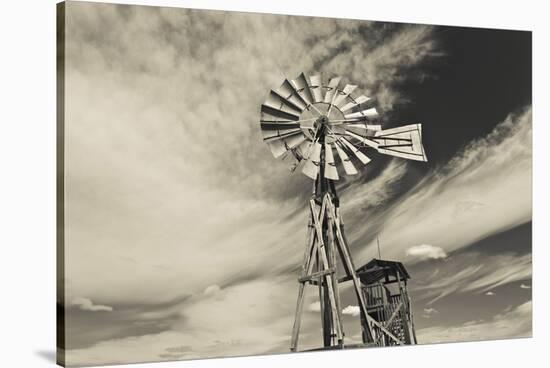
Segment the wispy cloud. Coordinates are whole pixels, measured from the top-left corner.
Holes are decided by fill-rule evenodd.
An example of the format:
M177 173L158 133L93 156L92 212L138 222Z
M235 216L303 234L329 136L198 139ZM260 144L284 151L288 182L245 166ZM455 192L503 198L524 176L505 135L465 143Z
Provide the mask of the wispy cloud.
M179 307L179 317L168 331L140 336L114 339L99 342L88 348L71 350L70 356L72 364L104 364L109 362L171 360L175 359L255 354L264 353L273 349L284 351L288 349L288 334L292 321L295 295L288 292L289 288L295 284L295 280L278 278L272 279L264 278L218 290L215 294L199 294L184 302ZM180 349L182 345L187 347L184 352Z
M429 175L403 196L390 208L379 214L371 214L367 225L352 210L349 214L343 205L343 215L351 223L350 228L359 228L363 231L354 236L354 244L369 244L363 247L359 259L367 259L372 253L376 246L373 234L379 233L384 242L384 252L388 258L401 259L412 244L436 244L446 253L462 248L478 240L529 221L532 215L531 202L531 180L532 168L531 153L532 111L530 107L523 111L511 114L488 135L471 143L455 156L448 164ZM347 192L342 200L346 204L366 189L358 186ZM365 226L359 227L360 222Z
M489 296L493 296L496 294L492 291L489 291L485 293L485 295Z
M427 304L431 304L451 294L471 292L478 293L486 293L498 287L509 283L527 279L531 277L531 254L519 256L514 254L496 254L492 255L482 254L476 251L461 253L448 258L444 265L420 273L411 287L418 298L427 299Z
M423 309L423 313L422 315L423 317L428 319L432 317L433 315L438 314L439 314L439 311L436 309L432 307L428 307L430 308L425 308Z
M531 287L532 286L528 285L522 283L520 286L521 289L531 289Z
M215 295L219 293L221 290L221 288L217 285L209 285L204 291L204 295L209 296Z
M470 341L492 339L527 337L531 336L532 332L532 323L531 319L532 307L532 302L527 302L514 308L509 308L487 320L474 320L466 322L458 326L450 326L432 327L418 330L417 333L419 343L453 342L460 341Z
M77 306L80 309L85 311L98 312L111 312L113 311L113 307L104 305L100 305L94 304L91 300L86 298L79 297L73 299L70 304L73 306Z

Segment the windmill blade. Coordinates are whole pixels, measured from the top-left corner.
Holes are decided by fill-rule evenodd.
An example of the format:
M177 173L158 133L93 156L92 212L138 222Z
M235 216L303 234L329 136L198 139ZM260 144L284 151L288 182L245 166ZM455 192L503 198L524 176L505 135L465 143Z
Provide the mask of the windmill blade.
M345 101L346 97L350 95L357 87L357 85L355 85L347 84L344 88L344 89L340 91L339 89L337 92L337 96L334 98L333 103L336 107L337 106L343 101Z
M372 139L376 140L378 143L378 152L389 155L417 161L428 161L422 144L422 131L421 124L413 124L405 126L378 131Z
M339 142L342 142L344 146L348 148L364 165L368 164L371 160L365 155L356 147L350 142L345 138L341 137L343 138L339 138Z
M325 94L324 101L326 103L332 103L336 92L337 92L337 88L339 83L341 79L341 77L334 77L329 80L329 83Z
M334 180L339 180L339 176L337 170L333 154L331 144L325 143L324 148L325 146L325 157L324 176L329 179Z
M305 175L315 180L317 177L319 171L320 159L321 150L321 146L318 142L314 142L310 153L302 170Z
M271 105L262 104L261 107L261 111L263 116L267 116L271 117L275 120L289 121L290 120L299 120L299 115L298 115L294 112L290 112L284 111L287 109L278 109L280 108L269 106Z
M370 108L368 109L349 114L345 115L345 118L348 119L360 118L363 117L371 119L378 117L379 115L376 109L377 108Z
M285 144L287 145L288 149L292 149L296 147L305 141L306 141L307 137L303 134L299 135L295 135L291 137L284 139Z
M272 90L269 95L266 101L262 104L261 111L265 113L276 117L280 119L287 120L298 120L301 113L301 110L297 108L284 98L280 96L274 91Z
M260 122L269 122L274 123L283 122L290 122L294 121L295 122L299 120L299 117L293 114L290 114L277 109L274 109L268 106L262 105L261 108L261 113Z
M322 102L323 100L321 88L322 88L321 76L320 75L316 75L314 76L310 76L308 85L311 95L313 96L314 102Z
M270 142L267 143L273 156L276 158L278 158L284 154L287 150L287 149L283 141L279 140L278 141Z
M292 149L298 145L306 139L306 137L302 135L295 135L284 139L267 142L268 145L272 153L275 158L279 158L281 156L286 152L291 149Z
M275 109L285 111L299 116L301 114L302 110L289 101L285 97L280 94L282 93L275 90L271 90L264 104Z
M286 138L297 134L303 134L302 130L298 128L299 129L293 128L295 129L279 130L262 130L262 136L264 141L273 141Z
M307 139L303 133L299 132L300 133L294 133L268 140L267 143L274 157L278 158L283 155L286 151L290 150L296 147L302 143Z
M345 99L344 99L339 103L344 104L344 105L341 107L337 105L342 112L348 111L354 107L359 105L369 100L370 100L370 98L366 96L362 95L355 99L354 99L350 96L349 96ZM346 100L350 100L351 98L351 101L345 104L343 103L345 103Z
M371 140L370 137L365 137L355 133L349 130L347 130L346 129L345 134L350 136L369 146L373 148L378 149L379 145L378 142Z
M261 120L260 125L262 130L276 130L293 129L300 128L300 123L292 121L273 121Z
M358 173L350 158L349 157L341 147L336 143L335 142L335 146L345 171L347 175L354 175Z
M350 124L345 126L344 134L354 138L358 140L363 144L367 145L372 148L378 149L378 142L372 139L375 135L377 131L381 130L380 125L372 125L364 123L363 124L359 123L360 124Z
M291 81L291 83L294 87L297 92L306 103L308 105L312 104L314 101L314 99L312 95L308 85L308 81L306 75L302 72L299 77Z
M346 126L346 128L355 128L364 130L369 131L373 131L373 132L382 130L381 125L375 125L364 123L358 123L352 122L354 123L344 123Z
M285 100L289 104L293 106L301 112L306 108L307 104L298 93L293 86L289 81L285 79L283 83L278 89L274 90L275 93Z
M310 151L311 147L313 143L311 140L307 139L306 140L293 149L296 159L300 161L306 158L306 157Z

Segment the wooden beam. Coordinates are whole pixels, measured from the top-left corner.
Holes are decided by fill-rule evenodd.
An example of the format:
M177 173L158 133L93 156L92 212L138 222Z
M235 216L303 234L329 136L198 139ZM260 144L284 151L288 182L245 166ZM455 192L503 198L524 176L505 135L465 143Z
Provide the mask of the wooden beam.
M303 261L302 266L302 273L303 275L307 274L307 270L310 260L312 251L312 247L314 240L313 221L310 213L308 224L308 229L306 239L306 247L304 253Z
M327 326L326 309L326 285L322 281L318 283L318 291L320 307L320 312L322 332L322 337L323 345L324 347L330 338L331 331L326 331L331 329L331 326ZM318 250L315 256L316 258L317 270L320 270L322 266L320 260L320 256Z
M309 275L302 276L298 278L298 282L302 283L316 279L317 279L325 275L332 274L336 272L336 268L332 267L328 269L315 272Z
M316 216L314 218L314 223L317 234L317 238L319 243L318 252L320 254L321 260L325 269L330 268L328 264L328 260L322 234L321 220L325 216L321 213L318 220ZM331 310L336 321L336 325L337 335L341 336L342 330L341 325L341 321L338 317L338 313L336 307L333 284L332 285L332 280L330 277L326 277L327 289L329 297ZM311 210L315 215L315 204L312 198L310 201L310 206ZM323 201L322 209L324 209L327 201Z
M320 307L320 312L323 340L323 346L329 346L332 332L332 325L331 320L327 314L330 313L326 306L329 302L327 292L327 286L320 278L318 284L318 292ZM315 224L319 219L320 213L316 212L319 205L322 213L325 204L314 199L314 210L312 210L310 205L310 218L312 222L312 228L314 239L314 260L308 269L310 274L312 273L314 263L316 266L317 272L323 271L323 265L321 264L319 250L319 243ZM321 237L321 244L323 240Z
M330 210L328 210L326 215L327 219L327 249L329 256L329 262L331 265L331 267L335 269L335 272L330 275L331 281L333 285L335 294L335 305L337 313L338 320L341 321L343 320L341 308L339 289L337 276L336 274L336 265L337 263L335 246L334 233L334 218ZM337 344L342 346L344 337L343 324L341 324L339 329L337 329ZM332 206L332 199L328 193L325 196L325 200L328 204L328 206Z
M302 276L306 276L311 274L316 261L315 256L317 252L317 245L316 238L315 234L312 234L311 237L308 250L305 264L303 266L303 271Z
M389 319L384 322L384 327L389 328L393 320L397 315L401 309L404 305L402 301L401 301L393 312Z
M401 314L401 318L403 326L404 337L407 344L411 344L412 339L411 334L409 327L408 315L405 312L404 307L403 309L400 314ZM407 296L405 291L404 291L399 271L398 273L397 271L396 275L398 282L401 298L402 302Z
M301 323L301 319L303 307L305 288L305 284L301 283L299 286L299 289L296 309L295 314L295 318L292 333L290 350L295 352L298 346L299 332Z
M418 344L418 341L416 335L414 323L414 319L413 315L411 299L409 297L407 292L408 307L407 309L409 313L410 319L410 326L412 333L413 340L412 341L413 344Z

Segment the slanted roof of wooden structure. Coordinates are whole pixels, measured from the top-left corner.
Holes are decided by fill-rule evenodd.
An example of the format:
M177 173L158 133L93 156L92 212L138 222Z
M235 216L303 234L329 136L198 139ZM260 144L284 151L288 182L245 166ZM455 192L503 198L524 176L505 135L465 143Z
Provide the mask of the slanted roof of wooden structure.
M373 259L356 270L358 276L364 284L371 284L379 281L388 282L394 282L399 274L399 278L404 281L411 278L404 266L401 262L377 259ZM393 279L389 277L393 275Z

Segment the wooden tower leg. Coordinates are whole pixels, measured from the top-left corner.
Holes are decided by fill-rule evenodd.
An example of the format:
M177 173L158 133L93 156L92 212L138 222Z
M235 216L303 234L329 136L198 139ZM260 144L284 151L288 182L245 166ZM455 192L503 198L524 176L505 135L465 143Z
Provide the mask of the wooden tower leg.
M305 287L305 283L300 283L299 288L297 304L296 308L295 317L292 333L290 351L296 351L298 344L300 326L301 322L301 318L303 307Z
M403 304L403 308L401 308L400 313L404 339L405 344L412 344L413 337L412 336L410 324L410 317L409 312L410 304L407 303L408 296L405 289L403 282L400 277L399 273L397 273L397 277L400 293L402 300L401 304Z
M412 304L411 300L408 295L408 293L407 292L408 308L409 320L412 338L413 338L412 343L413 344L418 344L418 342L415 331L414 320L412 309Z
M337 251L335 246L334 231L334 218L328 206L326 215L327 219L327 249L330 266L336 269L337 260L336 256L338 252ZM342 310L341 306L339 290L338 279L336 272L330 274L331 279L334 289L336 310L337 312L337 319L342 322ZM340 333L337 333L337 338L336 345L341 347L344 343L344 338L343 325L340 321L340 326L341 330ZM326 195L325 200L327 201L331 201L330 196Z
M310 217L308 227L307 239L302 268L302 277L311 274L314 262L313 258L316 251L315 234L314 235L313 219L311 215ZM298 296L295 314L295 318L292 331L290 350L292 351L296 351L298 345L300 325L301 325L301 319L305 294L305 288L306 280L303 281L299 280L300 284L299 287Z
M331 346L331 342L332 330L333 327L332 322L332 313L330 307L326 306L330 306L330 302L327 283L325 282L324 277L320 279L319 286L319 293L320 309L321 321L323 340L323 346L327 347Z

